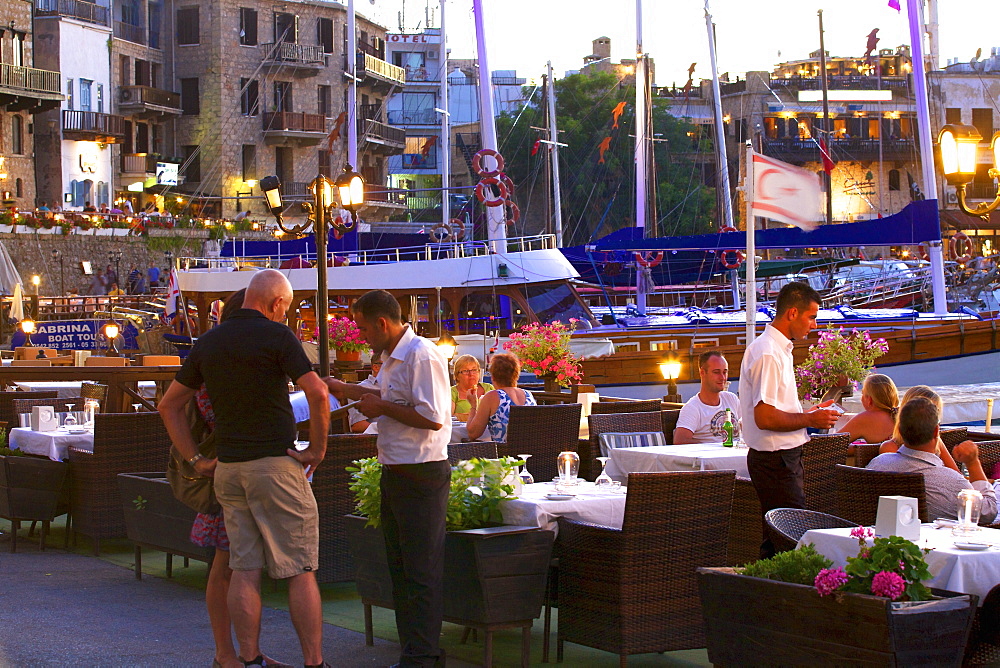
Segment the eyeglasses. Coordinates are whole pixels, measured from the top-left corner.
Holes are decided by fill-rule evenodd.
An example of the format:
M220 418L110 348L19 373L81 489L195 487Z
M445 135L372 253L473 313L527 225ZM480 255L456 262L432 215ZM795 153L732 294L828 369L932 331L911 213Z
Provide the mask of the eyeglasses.
M470 375L479 374L481 370L477 369L464 369L466 370L456 371L456 374L461 374Z

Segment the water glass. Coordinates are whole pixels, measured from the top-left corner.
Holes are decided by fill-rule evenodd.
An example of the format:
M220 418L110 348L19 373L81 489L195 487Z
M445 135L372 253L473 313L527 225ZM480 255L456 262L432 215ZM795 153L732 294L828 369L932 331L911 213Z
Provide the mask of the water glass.
M559 475L561 484L568 485L573 485L577 484L577 476L579 471L580 459L578 453L571 451L564 451L559 454L557 460Z

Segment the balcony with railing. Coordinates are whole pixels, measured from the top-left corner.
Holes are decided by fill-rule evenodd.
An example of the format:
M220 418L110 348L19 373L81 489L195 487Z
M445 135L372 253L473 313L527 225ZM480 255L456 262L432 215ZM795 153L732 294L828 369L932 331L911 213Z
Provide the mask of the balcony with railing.
M867 161L878 160L880 156L886 160L902 160L913 159L916 154L915 140L911 138L893 138L881 140L881 150L879 139L861 138L835 139L830 142L830 151L833 161ZM792 162L817 162L821 159L818 141L811 139L785 138L763 140L763 153L777 159Z
M281 70L289 72L298 77L316 76L320 70L326 67L326 58L322 46L297 44L287 42L263 43L261 47L264 51L264 67L270 71Z
M401 86L406 83L406 72L404 68L393 65L378 57L359 48L356 59L356 75L362 80L377 87L380 85Z
M140 26L136 26L125 22L114 20L113 27L114 37L137 44L146 45L147 42L145 29Z
M828 76L828 90L892 90L905 91L909 88L908 78L900 76L838 76ZM791 90L822 90L822 79L818 77L806 77L797 75L785 78L771 78L770 83L771 88L783 88Z
M317 144L327 136L326 119L323 115L298 112L269 112L262 115L264 140L269 144L292 145L301 147Z
M403 209L407 207L406 190L392 189L376 184L365 183L364 187L365 193L365 203L370 206L382 206Z
M975 182L969 183L966 187L966 199L971 200L994 200L998 195L998 186L992 181L990 182Z
M422 125L439 126L441 117L437 112L432 109L421 109L417 110L389 110L387 113L389 123L396 125Z
M79 20L104 26L109 26L109 8L84 0L37 0L35 7L35 17L60 16Z
M43 111L57 107L63 98L60 92L60 73L28 67L0 63L0 105L4 106L10 111L30 109L34 111Z
M279 190L283 200L312 200L312 195L309 190L309 182L282 181Z
M123 153L121 156L121 166L120 170L123 175L132 175L136 176L145 175L151 175L156 173L156 164L158 160L156 156L146 153L133 153L127 154Z
M398 154L405 148L406 135L404 130L373 119L366 119L358 117L358 132L361 140L368 143L370 148L386 154Z
M180 115L182 111L180 94L147 86L121 86L119 90L119 110L125 115L141 118L148 118L167 114Z
M63 110L63 138L73 140L94 141L106 143L121 143L124 138L124 126L125 120L123 116L90 111L70 110Z

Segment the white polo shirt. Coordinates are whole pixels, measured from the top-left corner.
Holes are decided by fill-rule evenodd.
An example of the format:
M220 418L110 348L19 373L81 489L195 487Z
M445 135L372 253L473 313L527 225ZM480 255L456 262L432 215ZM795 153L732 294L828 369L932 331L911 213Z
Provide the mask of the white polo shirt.
M422 416L433 422L444 425L438 430L422 429L411 427L385 415L377 417L378 431L378 456L380 463L388 465L411 464L447 460L447 446L451 438L451 400L447 361L435 345L428 340L417 336L409 325L391 353L382 353L383 365L377 378L382 400L412 407Z
M743 419L743 436L748 446L759 451L774 451L795 448L809 440L806 429L783 432L761 429L756 425L754 407L762 401L784 412L797 413L803 412L798 398L792 353L793 343L783 334L769 324L760 336L754 340L744 353L739 380L739 393L741 412Z

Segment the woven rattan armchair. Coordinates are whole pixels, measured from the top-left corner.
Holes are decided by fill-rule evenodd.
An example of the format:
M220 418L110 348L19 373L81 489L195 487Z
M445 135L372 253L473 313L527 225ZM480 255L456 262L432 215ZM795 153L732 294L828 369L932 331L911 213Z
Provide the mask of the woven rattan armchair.
M35 391L29 392L7 391L0 391L0 428L8 428L19 425L19 418L13 407L13 400L34 399L55 399L58 395L57 391Z
M533 455L530 468L536 480L540 482L554 479L557 474L557 457L560 452L577 450L579 438L580 418L582 406L578 404L556 404L539 406L511 406L506 443L496 444L499 456L516 456L523 453Z
M589 442L580 440L579 453L581 460L581 476L588 480L594 480L599 470L595 463L595 458L600 455L600 434L605 433L627 433L660 431L662 427L661 410L647 412L602 414L592 414L588 417L589 429Z
M727 565L732 566L741 566L760 558L760 550L763 539L763 518L758 496L750 478L736 477L732 502Z
M154 471L166 471L171 441L158 412L108 413L95 415L94 452L70 447L69 452L72 503L74 531L94 539L94 555L99 554L101 539L125 536L125 528L122 502L117 481L118 473Z
M776 552L789 551L795 549L799 541L806 532L812 529L846 528L856 526L854 523L834 515L801 509L785 508L779 508L768 511L765 515L765 520Z
M660 399L652 399L650 400L616 401L595 402L591 406L591 414L628 413L659 411L662 403Z
M490 441L473 441L462 443L450 443L448 446L448 460L450 465L454 466L461 461L476 458L496 459L498 455L497 444Z
M958 444L969 439L968 432L968 427L959 427L944 429L940 430L939 436L949 452Z
M994 469L1000 461L1000 440L993 440L991 441L982 441L976 442L979 454L979 458L985 473L988 478L994 478Z
M345 515L352 513L355 507L354 495L349 488L351 474L344 469L357 460L377 456L376 435L338 434L329 436L325 460L314 472L312 487L317 503L319 515L319 537L320 543L318 581L323 583L350 581L355 579L354 565L351 559L346 536Z
M855 459L855 466L859 468L865 468L872 459L879 455L880 444L858 444L854 445L855 451L854 455Z
M15 399L12 403L12 408L15 418L15 424L20 414L31 413L34 406L52 406L56 412L64 412L68 411L68 406L72 403L74 412L83 412L84 408L84 400L79 397L71 397L67 398L33 399Z
M838 500L839 516L858 525L870 526L875 524L879 497L895 495L917 498L919 515L922 522L928 521L926 499L923 474L918 472L888 472L865 469L838 464L835 469L834 477Z
M667 444L673 444L673 431L675 430L679 416L680 409L665 409L660 411L661 417L661 427Z
M833 471L835 466L846 462L847 451L851 438L849 433L839 434L814 434L802 448L803 482L806 508L815 511L836 514L837 502L836 490L833 484Z
M705 639L695 569L702 565L725 566L734 475L733 471L630 473L623 525L621 530L581 523L565 518L559 518L559 539L561 546L559 572L557 656L560 661L567 641L618 654L624 666L628 655L705 647Z

